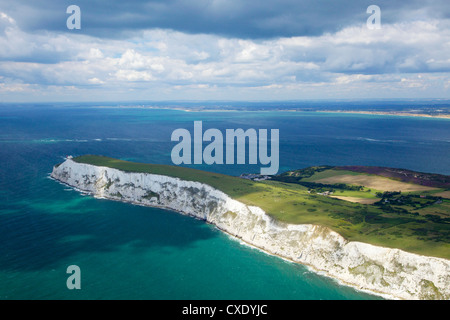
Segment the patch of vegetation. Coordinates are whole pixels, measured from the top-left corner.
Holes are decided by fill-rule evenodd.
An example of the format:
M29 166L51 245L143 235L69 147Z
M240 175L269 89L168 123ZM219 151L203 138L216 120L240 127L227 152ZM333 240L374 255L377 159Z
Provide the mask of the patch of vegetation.
M421 293L421 299L434 300L446 300L449 298L443 295L434 284L433 282L425 279L424 279L420 281Z
M123 198L123 196L120 192L117 192L110 194L112 197Z
M109 189L113 183L110 178L107 183L106 183L104 187L105 189Z
M315 173L320 172L334 168L330 166L312 166L314 167L309 167L307 168L290 171L283 173L279 174L273 178L278 178L278 181L283 181L291 183L294 183L299 181L305 178L308 178L315 174Z
M160 198L159 194L151 191L147 191L145 195L143 196L142 197L142 198L147 199L149 200L153 198L157 198L158 202Z
M319 192L330 191L335 193L336 189L340 190L359 191L365 190L363 186L356 186L345 184L339 183L331 184L327 184L312 182L303 181L299 180L301 181L292 182L290 183L294 183L307 187L310 191ZM272 180L276 181L289 182L284 179L277 176L272 179Z
M236 177L189 168L178 166L152 164L138 163L121 160L108 157L92 155L84 155L72 159L76 162L108 167L118 169L127 172L140 172L163 175L178 178L189 181L197 181L207 184L224 192L233 197L249 193L260 191L261 185L253 181Z

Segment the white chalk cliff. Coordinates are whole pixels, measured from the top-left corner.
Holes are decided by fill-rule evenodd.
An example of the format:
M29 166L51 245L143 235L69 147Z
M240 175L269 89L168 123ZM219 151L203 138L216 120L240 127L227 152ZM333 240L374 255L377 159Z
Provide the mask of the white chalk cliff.
M109 168L79 163L67 158L62 164L55 166L51 175L55 179L95 196L145 205L170 209L205 220L231 235L265 251L308 266L355 288L402 299L450 299L450 260L413 254L401 250L381 247L359 242L349 241L327 227L315 225L298 225L288 224L274 220L258 207L248 206L231 198L224 193L205 184L166 176L143 173L131 173Z

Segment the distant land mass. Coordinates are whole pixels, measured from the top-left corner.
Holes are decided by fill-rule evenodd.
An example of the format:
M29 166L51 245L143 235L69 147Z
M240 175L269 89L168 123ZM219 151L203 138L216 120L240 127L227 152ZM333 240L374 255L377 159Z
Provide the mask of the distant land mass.
M243 111L271 111L314 112L347 113L381 115L408 116L433 117L450 119L450 100L442 99L430 99L428 100L400 100L358 101L353 100L339 101L318 100L312 101L260 101L256 102L222 101L216 101L204 102L200 101L164 102L141 102L110 105L99 105L96 107L121 108L129 108L170 109L194 112Z

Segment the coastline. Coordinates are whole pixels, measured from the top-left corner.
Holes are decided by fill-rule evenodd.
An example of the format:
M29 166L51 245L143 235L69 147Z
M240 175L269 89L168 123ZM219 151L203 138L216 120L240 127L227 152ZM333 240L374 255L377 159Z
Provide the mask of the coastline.
M327 228L314 225L291 225L274 221L259 207L247 206L219 191L205 184L159 175L143 173L128 173L106 167L75 163L70 160L53 169L52 178L96 197L170 210L207 222L240 242L282 259L307 266L313 272L324 275L344 285L385 298L394 299L445 299L449 294L447 283L450 265L448 260L414 254L395 249L369 245L364 243L346 240L340 235ZM148 191L162 195L158 200L146 200L145 195ZM193 193L191 188L204 188L206 198ZM211 201L215 203L211 208Z
M416 117L436 118L443 119L450 119L450 115L448 114L439 115L435 115L420 113L401 112L397 112L391 111L393 112L385 111L387 112L377 111L360 111L354 110L356 111L338 110L319 110L314 112L325 113L335 113L356 114L377 115L401 116Z
M105 196L101 196L97 195L93 192L83 190L62 181L54 177L50 173L48 177L52 180L64 186L71 188L71 190L78 192L84 196L91 196L96 199L109 200L145 207L157 208L190 217L203 222L213 227L224 234L230 239L237 242L241 245L245 246L263 253L283 260L286 262L304 266L308 271L327 278L342 286L349 287L360 292L373 295L388 300L401 300L403 299L387 293L375 291L358 287L351 283L348 283L341 279L334 277L324 270L319 269L308 263L302 263L257 246L235 235L213 223L194 215L187 213L183 211L174 209L170 207L156 204L151 205L133 201L113 198Z
M199 108L177 107L149 106L140 106L96 106L93 108L130 109L138 109L161 110L169 110L195 113L196 112L273 112L300 113L304 112L331 113L357 114L372 115L400 116L407 117L418 117L442 119L450 119L450 114L440 114L418 113L406 111L405 112L399 111L379 111L357 110L306 110L298 108L282 109L256 109L252 110L248 109L224 108L215 109L213 108L207 108L203 109Z
M213 224L206 221L205 222L213 226L220 231L226 234L228 237L234 241L238 241L242 245L248 247L263 253L271 256L276 257L290 263L300 265L305 267L308 271L319 275L327 278L335 282L341 286L350 287L357 291L377 296L387 300L402 300L402 299L393 295L381 292L364 289L358 287L353 284L344 281L338 278L334 277L325 271L315 268L312 264L302 263L266 250L242 239L237 237ZM174 211L168 208L164 208L164 209ZM191 216L197 219L197 217Z

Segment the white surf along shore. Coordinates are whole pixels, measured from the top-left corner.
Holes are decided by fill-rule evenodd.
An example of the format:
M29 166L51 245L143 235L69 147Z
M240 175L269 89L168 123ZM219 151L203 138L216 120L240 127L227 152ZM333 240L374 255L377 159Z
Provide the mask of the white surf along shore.
M125 172L111 168L78 163L69 158L61 164L54 167L51 177L66 184L95 196L149 206L169 209L204 220L214 225L219 229L255 247L267 252L298 263L306 265L319 272L357 289L400 299L450 299L450 260L413 254L397 249L388 248L347 240L337 233L326 227L315 225L297 225L280 222L273 219L260 208L246 205L229 197L224 193L205 184L156 174Z

